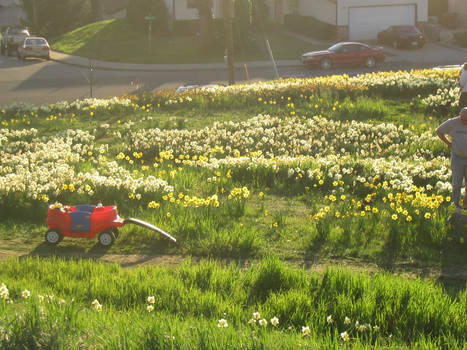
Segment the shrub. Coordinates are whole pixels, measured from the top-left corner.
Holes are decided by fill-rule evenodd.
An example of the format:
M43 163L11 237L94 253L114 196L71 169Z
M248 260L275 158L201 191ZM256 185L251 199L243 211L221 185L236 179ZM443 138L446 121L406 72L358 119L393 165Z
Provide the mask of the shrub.
M462 47L466 47L467 49L467 31L463 32L454 33L454 37L457 44Z
M162 0L130 0L127 9L127 18L128 22L131 26L137 30L143 31L147 31L148 24L144 17L150 14L156 17L156 20L152 24L152 31L165 32L168 30L168 11L164 1Z
M29 28L33 28L35 35L52 36L59 35L92 22L91 4L89 0L84 1L80 0L65 0L61 1L49 0L37 1L36 9L37 27L34 29L34 13L32 0L24 0L20 3L25 16L22 23Z
M284 20L284 24L285 28L305 35L324 40L333 39L335 35L336 31L335 26L318 20L311 16L291 15L287 15Z

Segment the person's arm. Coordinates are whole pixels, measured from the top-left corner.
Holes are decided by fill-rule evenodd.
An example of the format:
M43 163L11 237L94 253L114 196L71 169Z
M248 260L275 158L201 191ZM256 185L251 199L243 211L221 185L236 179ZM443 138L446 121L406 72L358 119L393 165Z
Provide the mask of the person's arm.
M445 134L444 134L438 130L436 130L437 135L443 143L444 142L448 147L449 148L453 147L452 146L452 142L447 139Z

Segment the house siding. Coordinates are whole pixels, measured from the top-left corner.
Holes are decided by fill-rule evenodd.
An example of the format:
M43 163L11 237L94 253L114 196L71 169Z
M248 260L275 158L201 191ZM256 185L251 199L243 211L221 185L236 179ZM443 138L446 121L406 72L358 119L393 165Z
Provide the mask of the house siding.
M328 0L323 0L305 1L301 0L298 5L298 14L305 16L311 16L323 22L334 25L336 24L336 6L335 2Z
M198 20L198 12L196 8L188 8L188 0L165 0L166 5L170 14L174 17L173 20ZM222 0L213 0L213 14L214 18L221 18L223 9L222 4Z

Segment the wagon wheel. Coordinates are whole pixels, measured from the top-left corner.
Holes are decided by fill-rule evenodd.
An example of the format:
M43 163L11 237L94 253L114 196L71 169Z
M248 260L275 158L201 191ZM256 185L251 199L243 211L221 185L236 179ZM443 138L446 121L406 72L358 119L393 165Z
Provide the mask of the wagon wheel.
M58 244L63 238L62 234L57 230L48 230L46 233L45 238L46 242L47 242L50 244Z
M99 242L102 246L107 247L111 246L114 242L115 240L115 236L113 232L111 231L105 231L100 233L98 238Z

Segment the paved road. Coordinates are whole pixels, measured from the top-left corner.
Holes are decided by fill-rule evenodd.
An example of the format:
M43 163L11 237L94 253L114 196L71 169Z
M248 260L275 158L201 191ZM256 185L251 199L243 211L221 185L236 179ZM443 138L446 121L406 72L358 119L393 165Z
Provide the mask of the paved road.
M25 102L37 104L45 104L63 100L71 101L77 99L85 98L90 96L89 69L58 62L31 59L25 62L19 61L13 56L0 56L0 107L17 102ZM213 69L199 68L195 70L182 70L136 71L127 70L121 71L98 69L94 70L92 89L93 97L106 97L141 91L151 91L159 89L172 89L181 85L192 84L226 83L227 75L226 69ZM432 67L437 65L452 64L467 61L467 52L429 43L421 50L395 50L391 48L387 48L388 53L387 62L376 70L390 70ZM285 66L279 66L279 73L281 77L309 77L323 75L346 73L352 75L372 71L365 68L338 68L325 71L318 69L310 69L296 64ZM273 66L267 63L256 67L250 66L248 70L250 80L266 80L275 78ZM235 74L236 82L246 81L246 72L241 68L237 68Z

